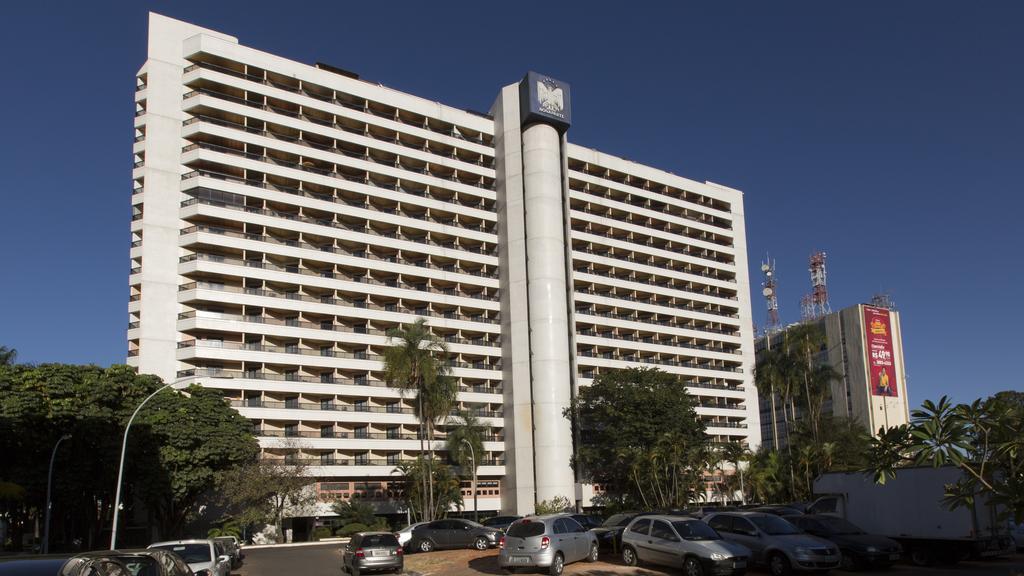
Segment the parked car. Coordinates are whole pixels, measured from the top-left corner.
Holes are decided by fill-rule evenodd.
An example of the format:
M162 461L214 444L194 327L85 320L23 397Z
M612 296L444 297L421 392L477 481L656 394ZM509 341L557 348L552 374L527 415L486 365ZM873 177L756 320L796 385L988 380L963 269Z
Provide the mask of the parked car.
M644 562L682 569L687 576L719 575L726 576L738 576L746 572L750 550L739 544L725 540L712 528L698 519L686 516L657 515L636 517L623 532L621 557L625 564L631 566Z
M584 527L569 515L565 513L523 518L514 522L500 540L499 565L503 570L511 571L517 568L543 568L548 570L550 574L556 576L561 574L566 564L582 560L593 562L598 559L599 547L596 535Z
M82 553L74 555L57 555L40 558L13 558L7 561L0 561L0 574L17 576L193 576L193 572L183 560L175 554L162 550L106 550Z
M751 549L751 562L766 565L773 576L790 575L794 570L805 571L826 571L839 566L841 555L838 547L830 541L805 533L782 517L759 512L739 511L714 513L702 519L726 539Z
M572 518L581 524L584 528L593 529L602 526L602 519L597 516L582 514L571 514Z
M433 521L415 528L412 532L410 543L410 549L427 552L437 549L444 549L472 547L479 550L485 550L490 547L497 546L503 531L493 528L489 528L475 522L463 519L444 519Z
M499 529L503 531L507 529L513 522L521 518L521 516L496 516L484 520L481 524L484 526L491 528Z
M688 516L694 517L698 519L715 512L733 511L738 510L737 507L721 505L709 505L707 506L701 506L687 509L682 511L682 513Z
M754 512L762 512L772 514L783 517L799 516L804 514L804 512L798 509L784 505L764 505L750 508L747 510Z
M620 548L621 538L622 533L625 528L639 513L624 513L614 514L606 519L600 526L592 529L596 536L601 550L609 550L617 552Z
M224 552L223 547L210 539L189 539L154 543L147 547L151 549L161 549L170 551L181 557L195 573L195 576L229 576L230 570L230 557Z
M213 538L214 541L222 545L230 560L232 569L239 567L241 565L243 557L241 547L241 542L234 536L227 535Z
M127 567L115 558L105 556L90 558L62 555L53 555L44 557L14 557L0 560L0 575L5 576L132 576Z
M357 576L363 572L376 571L382 571L401 572L404 568L404 558L403 549L394 533L385 532L361 532L353 535L343 552L342 563L342 571L347 571L353 576Z
M402 547L407 547L412 537L412 533L415 528L427 524L427 522L418 522L405 527L394 534Z
M838 546L842 554L841 563L844 569L868 567L885 568L901 558L901 546L894 540L882 536L868 534L854 524L838 517L822 515L803 515L786 519L809 534L829 540Z

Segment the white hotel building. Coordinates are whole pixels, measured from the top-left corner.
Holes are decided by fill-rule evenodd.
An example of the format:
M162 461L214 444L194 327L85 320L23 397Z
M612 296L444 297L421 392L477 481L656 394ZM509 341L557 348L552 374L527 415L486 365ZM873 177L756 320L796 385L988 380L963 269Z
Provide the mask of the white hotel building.
M128 345L128 363L169 382L182 377L221 391L251 423L267 458L305 461L316 476L324 513L332 499L363 498L388 509L388 483L397 462L418 456L413 400L381 382L387 331L422 317L449 345L459 386L458 407L476 413L489 432L478 467L480 510L528 513L537 501L561 495L587 502L598 487L576 484L569 464L573 439L561 411L576 390L607 369L651 366L680 376L714 440L760 443L742 194L735 189L691 180L567 142L569 87L536 74L500 90L489 115L465 111L365 81L331 66L301 64L241 45L231 36L154 14L150 15L148 58L137 74ZM474 505L468 481L463 487L467 509Z

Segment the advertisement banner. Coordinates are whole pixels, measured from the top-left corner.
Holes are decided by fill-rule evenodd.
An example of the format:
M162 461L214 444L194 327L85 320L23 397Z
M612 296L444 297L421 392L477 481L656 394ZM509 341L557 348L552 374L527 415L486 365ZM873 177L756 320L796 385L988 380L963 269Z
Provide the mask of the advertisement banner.
M864 321L866 340L866 350L868 362L868 372L871 394L875 396L898 397L898 389L896 371L894 359L890 313L887 309L868 306L864 306Z

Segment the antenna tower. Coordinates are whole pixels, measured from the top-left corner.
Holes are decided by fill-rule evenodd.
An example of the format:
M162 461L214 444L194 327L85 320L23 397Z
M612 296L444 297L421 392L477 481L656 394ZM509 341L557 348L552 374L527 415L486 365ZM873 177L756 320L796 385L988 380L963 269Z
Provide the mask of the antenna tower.
M896 305L889 294L885 293L880 293L874 295L871 299L871 305L876 307L883 308L890 310L896 310Z
M816 251L810 255L809 264L809 269L812 287L812 293L804 297L801 302L801 311L803 320L814 320L831 313L826 280L827 276L825 262L827 254L823 251Z
M762 293L766 300L768 312L768 318L765 330L765 334L769 336L778 330L780 323L778 310L777 289L777 280L775 274L775 263L767 255L765 260L760 267L763 274Z

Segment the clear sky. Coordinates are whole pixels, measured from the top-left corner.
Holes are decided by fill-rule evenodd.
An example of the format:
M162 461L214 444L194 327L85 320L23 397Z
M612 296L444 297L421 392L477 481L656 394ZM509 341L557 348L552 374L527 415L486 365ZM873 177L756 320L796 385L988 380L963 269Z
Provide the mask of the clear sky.
M886 290L900 307L912 403L947 393L962 402L1003 389L1024 389L1019 363L1024 334L1021 287L1024 144L1024 3L1018 2L509 2L248 2L18 2L4 5L2 105L4 136L0 141L0 237L5 255L0 281L0 345L14 346L26 362L116 363L125 360L134 73L145 60L148 9L236 36L246 45L306 63L321 61L352 70L376 82L459 107L487 110L500 88L532 69L572 83L574 116L569 140L700 180L710 180L744 190L755 321L766 322L757 265L767 252L777 261L783 321L798 320L800 296L810 290L806 259L813 249L827 250L831 306L846 307Z

